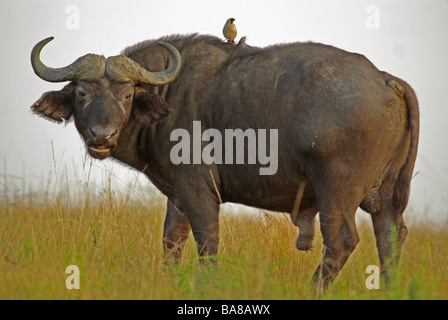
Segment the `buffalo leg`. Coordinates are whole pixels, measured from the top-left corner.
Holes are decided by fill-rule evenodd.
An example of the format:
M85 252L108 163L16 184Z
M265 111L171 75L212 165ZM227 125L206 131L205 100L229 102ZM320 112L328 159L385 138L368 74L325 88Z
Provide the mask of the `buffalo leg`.
M387 271L395 268L398 262L402 245L407 235L407 230L401 213L397 213L393 207L391 202L388 200L381 210L381 211L371 214L377 246L381 267L382 278L387 282L391 273Z
M189 213L189 218L195 240L197 244L198 253L200 257L216 256L218 252L219 236L219 206L216 202L216 205L205 206L199 210ZM204 259L200 261L206 262Z
M180 260L182 251L184 247L185 243L188 238L191 228L186 214L179 209L168 199L167 206L167 211L164 226L163 241L166 260L175 263L178 263Z
M322 255L322 260L315 272L313 278L313 282L315 286L322 286L323 289L327 288L337 275L340 270L344 265L355 248L359 241L359 237L357 233L354 218L354 212L350 212L350 214L332 211L324 211L320 213L321 230L324 240L324 247Z
M355 166L344 158L335 158L333 161L315 166L311 166L309 170L309 175L318 206L320 225L324 245L321 262L314 273L313 282L315 286L324 289L328 287L335 278L354 250L359 242L359 236L356 229L355 216L356 211L365 196L362 184L370 172L366 169L366 165L360 161Z
M191 179L185 182L185 185L179 181L178 190L190 190L180 194L182 206L187 216L192 229L193 235L197 244L198 253L200 257L217 256L219 239L219 199L213 187L209 172L202 175L198 173L193 181ZM204 259L201 259L202 262L208 262Z

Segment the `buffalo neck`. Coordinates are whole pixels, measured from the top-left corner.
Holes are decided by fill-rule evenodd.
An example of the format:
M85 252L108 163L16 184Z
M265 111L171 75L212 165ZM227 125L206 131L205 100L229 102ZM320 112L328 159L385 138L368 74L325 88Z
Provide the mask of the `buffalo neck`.
M143 172L160 191L168 196L172 195L174 188L171 174L166 169L169 165L169 145L170 129L173 124L168 121L164 123L150 126L145 126L137 123L132 117L123 128L116 148L112 154L113 158L139 171Z

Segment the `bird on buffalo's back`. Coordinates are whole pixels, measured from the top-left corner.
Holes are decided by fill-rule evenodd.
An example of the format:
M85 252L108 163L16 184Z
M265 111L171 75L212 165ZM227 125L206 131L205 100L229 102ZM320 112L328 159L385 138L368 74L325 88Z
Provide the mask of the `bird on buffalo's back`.
M224 36L227 40L227 42L234 43L234 39L236 38L237 33L237 29L235 24L233 22L236 20L233 18L228 18L226 22L223 29L223 34Z

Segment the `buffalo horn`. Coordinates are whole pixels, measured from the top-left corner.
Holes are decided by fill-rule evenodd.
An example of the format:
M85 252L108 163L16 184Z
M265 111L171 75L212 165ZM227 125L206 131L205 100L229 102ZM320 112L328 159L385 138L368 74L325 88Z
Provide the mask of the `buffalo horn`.
M83 78L96 78L104 76L105 66L105 60L104 56L92 54L88 54L79 58L74 62L66 67L58 68L51 68L44 65L40 59L40 53L43 47L49 42L55 38L53 37L49 37L36 44L33 49L31 55L31 61L34 72L42 79L51 82L77 81Z
M173 46L164 42L159 42L158 44L166 48L170 53L172 57L172 61L166 70L158 72L150 72L131 59L124 55L114 56L107 58L106 63L106 73L113 78L117 79L130 80L136 83L151 84L149 85L162 86L168 84L175 80L180 71L181 65L181 56L177 49Z

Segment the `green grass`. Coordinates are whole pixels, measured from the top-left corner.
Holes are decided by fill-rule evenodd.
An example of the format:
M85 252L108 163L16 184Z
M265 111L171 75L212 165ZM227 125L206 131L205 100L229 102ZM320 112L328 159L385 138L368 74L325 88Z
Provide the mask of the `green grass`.
M410 226L395 280L387 287L383 286L378 290L368 290L365 285L367 265L379 264L372 229L368 224L359 227L361 241L331 288L322 295L310 286L312 275L320 259L322 240L317 229L313 250L299 253L294 246L299 231L290 222L286 215L263 212L250 214L224 206L220 218L220 246L216 265L206 267L199 264L194 241L191 235L179 265L165 267L162 245L163 222L165 213L164 205L138 201L130 195L116 198L113 191L107 188L94 197L86 190L71 190L70 197L76 196L76 203L67 200L69 194L53 196L48 190L46 195L3 200L0 209L0 299L448 299L448 230L446 226L437 231L429 226L415 224ZM80 270L80 290L68 290L64 284L68 276L65 272L67 265L77 265Z

